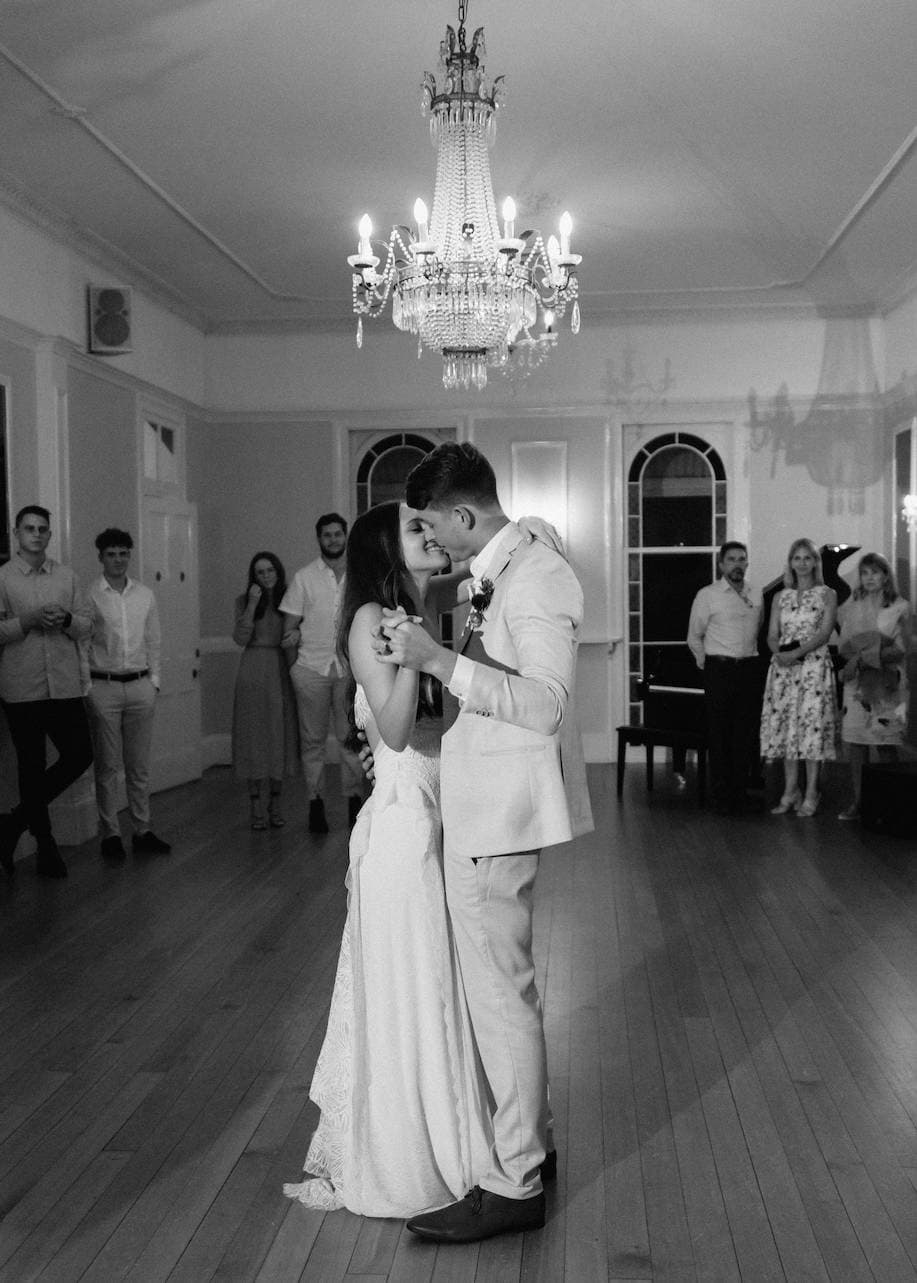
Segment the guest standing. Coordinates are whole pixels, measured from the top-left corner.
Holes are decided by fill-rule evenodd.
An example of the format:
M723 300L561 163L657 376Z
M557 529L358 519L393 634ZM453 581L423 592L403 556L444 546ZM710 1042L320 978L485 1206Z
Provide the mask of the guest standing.
M863 766L873 746L879 761L895 761L907 727L908 695L906 660L910 636L911 612L909 603L899 595L890 563L878 553L866 553L858 563L858 584L849 600L839 609L840 636L839 653L846 662L841 674L844 682L841 738L847 747L852 778L853 800L837 817L846 821L859 817Z
M160 685L161 634L156 600L150 588L127 576L134 541L129 532L110 527L98 534L95 543L104 574L90 587L89 596L92 612L92 629L88 654L91 683L87 700L94 743L96 796L101 833L101 853L106 859L123 860L126 856L118 820L118 776L122 762L132 829L132 850L148 854L167 854L172 848L150 828L150 761L156 701Z
M821 762L835 759L837 725L834 670L827 644L835 625L837 613L836 593L824 584L820 555L812 540L802 538L792 542L784 575L784 588L773 599L768 631L768 645L772 655L766 682L761 722L761 757L768 760L783 758L785 774L783 794L771 814L784 814L792 810L805 817L815 815L820 799L818 785ZM799 787L799 761L806 762L805 797Z
M282 827L285 822L281 807L283 777L295 774L298 766L298 744L295 701L288 670L290 658L299 641L299 630L287 628L280 606L287 588L284 566L273 552L257 552L250 562L246 592L237 599L233 639L243 650L236 679L232 736L233 764L236 777L247 781L250 801L250 823L253 830ZM264 809L264 787L269 793L267 815Z
M737 813L753 809L754 804L747 792L755 756L755 739L760 717L757 638L762 614L762 593L745 580L748 563L747 547L736 540L722 545L716 561L720 579L697 592L691 611L687 642L703 675L708 733L708 748L713 804L720 814Z
M0 860L8 877L14 874L13 856L21 834L28 828L37 841L37 871L40 876L64 879L68 871L54 839L47 807L90 766L93 757L90 730L84 705L78 643L90 633L90 608L73 572L46 555L51 535L50 512L40 505L27 505L18 512L13 533L18 549L0 571L0 693L17 757L20 801L12 812L0 817ZM47 766L47 743L49 739L59 757Z
M336 652L335 641L338 613L345 584L345 554L347 542L347 523L337 512L319 517L315 529L321 555L295 573L280 608L288 617L288 627L300 628L299 651L291 672L299 716L302 761L309 798L309 832L328 833L323 787L325 752L329 728L334 730L340 761L342 794L348 799L349 823L354 823L362 803L363 791L362 774L357 755L349 747L351 732L349 717L349 673L345 662Z

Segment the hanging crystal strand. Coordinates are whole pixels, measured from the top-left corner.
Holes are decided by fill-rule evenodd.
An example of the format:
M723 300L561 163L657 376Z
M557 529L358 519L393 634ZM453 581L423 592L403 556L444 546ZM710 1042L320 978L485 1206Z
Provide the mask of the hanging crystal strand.
M578 334L580 331L581 320L578 300L575 300L573 306L571 314L571 330L573 334Z
M417 359L420 360L423 352L423 348L422 339L418 336Z
M363 332L362 317L359 317L356 333L356 345L358 349L361 349L363 344Z

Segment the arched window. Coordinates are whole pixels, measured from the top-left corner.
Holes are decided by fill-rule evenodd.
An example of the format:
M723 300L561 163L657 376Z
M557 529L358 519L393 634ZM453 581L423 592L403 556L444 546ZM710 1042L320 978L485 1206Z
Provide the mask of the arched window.
M434 448L438 442L413 433L397 433L388 435L370 446L363 455L357 469L356 494L358 515L383 502L403 499L406 478L415 465Z
M726 479L722 461L713 447L695 435L678 431L656 437L637 452L629 470L627 486L629 694L631 720L639 722L641 707L637 686L643 677L653 674L666 685L700 686L700 675L685 641L692 601L699 588L716 578L716 550L726 537Z
M352 449L356 446L359 450L356 466L356 511L358 516L380 503L403 500L406 479L411 470L442 441L454 439L454 430L433 429L428 435L405 432L387 434L377 440L371 438L368 446L358 433L351 435ZM440 632L443 645L451 646L454 634L454 621L451 613L440 615Z

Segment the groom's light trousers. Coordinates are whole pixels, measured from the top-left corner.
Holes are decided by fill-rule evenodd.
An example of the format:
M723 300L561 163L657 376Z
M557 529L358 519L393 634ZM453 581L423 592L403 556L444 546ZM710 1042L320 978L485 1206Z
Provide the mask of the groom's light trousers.
M547 1067L541 1003L536 987L532 949L532 917L533 889L540 853L536 851L474 859L452 853L447 836L444 846L444 867L447 898L474 1035L494 1102L495 1153L490 1171L478 1181L482 1187L502 1196L519 1199L533 1196L541 1190L539 1167L545 1156L547 1117Z

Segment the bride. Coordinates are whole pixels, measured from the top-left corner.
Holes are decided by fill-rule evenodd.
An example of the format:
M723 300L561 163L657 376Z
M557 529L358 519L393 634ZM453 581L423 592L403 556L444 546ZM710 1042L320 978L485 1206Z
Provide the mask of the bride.
M416 672L379 663L371 644L385 605L419 617L435 637L437 611L454 606L457 575L438 575L450 562L412 510L386 502L355 520L348 543L345 597L339 627L339 646L349 660L356 683L355 722L364 729L374 756L375 784L351 835L347 912L327 1030L309 1093L322 1112L304 1164L306 1181L283 1187L288 1196L317 1209L347 1208L358 1215L404 1218L463 1197L488 1168L492 1134L485 1089L478 1066L445 900L439 799L440 691Z

